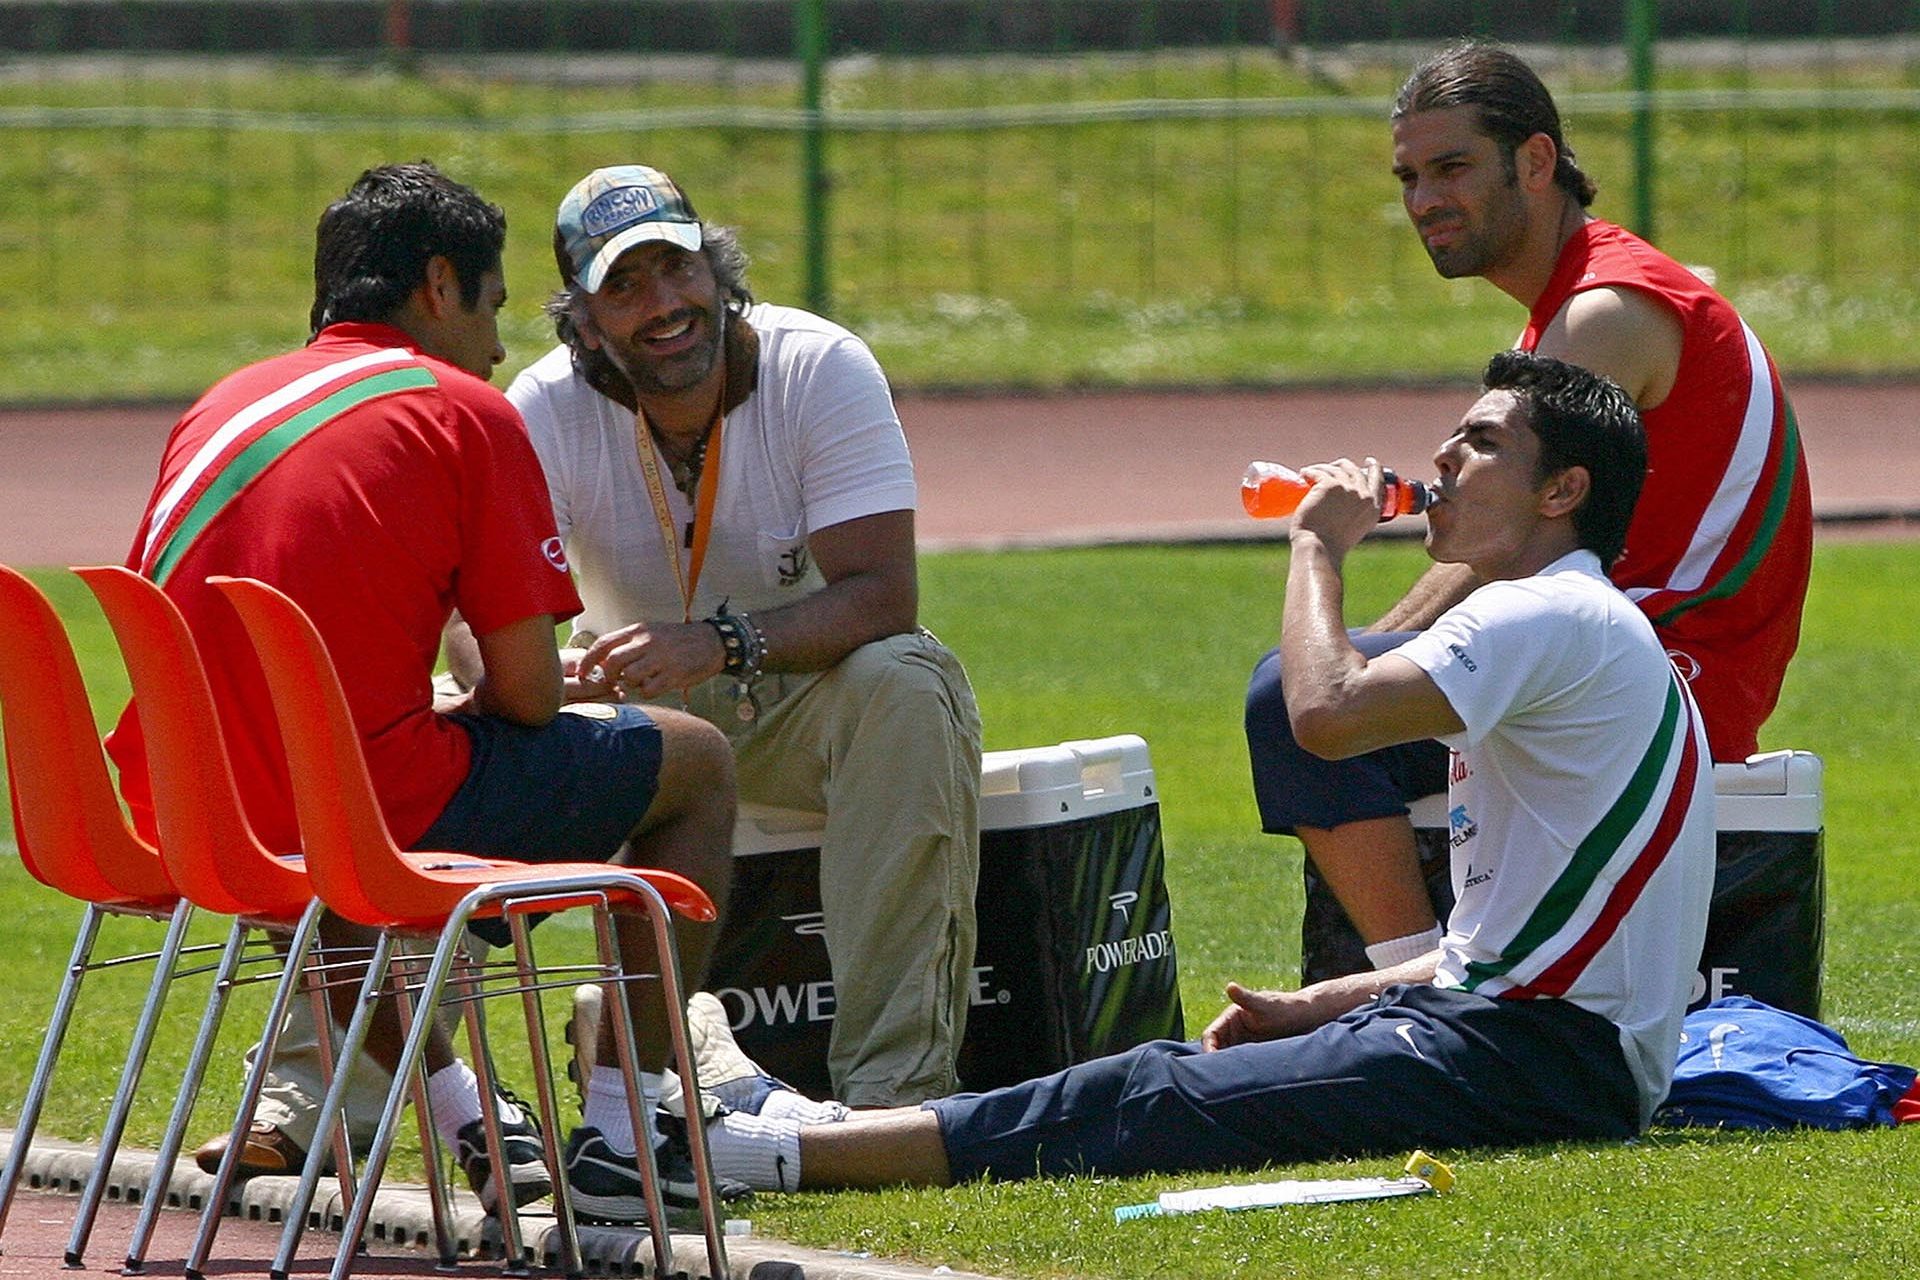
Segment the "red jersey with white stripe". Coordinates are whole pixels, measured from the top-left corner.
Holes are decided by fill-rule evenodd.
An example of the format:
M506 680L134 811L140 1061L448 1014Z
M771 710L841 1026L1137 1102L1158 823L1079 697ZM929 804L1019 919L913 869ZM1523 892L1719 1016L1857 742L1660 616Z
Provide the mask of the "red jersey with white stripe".
M313 617L340 674L389 826L403 847L423 835L467 776L471 747L465 731L432 711L431 679L444 625L456 607L479 635L541 613L570 618L580 608L559 544L541 470L517 414L497 390L462 370L427 356L398 328L355 323L330 326L305 348L240 370L213 387L177 424L165 447L158 481L126 563L161 584L185 615L205 658L243 802L261 841L279 852L300 847L287 771L263 675L235 612L204 580L214 574L255 577L284 590ZM136 709L130 705L108 743L137 822L151 833L150 791Z
M1796 424L1776 370L1760 342L1728 302L1691 271L1619 226L1596 219L1570 238L1518 344L1530 352L1573 294L1597 287L1627 287L1660 299L1673 309L1684 330L1675 386L1659 407L1644 411L1650 469L1621 557L1609 570L1612 580L1645 610L1699 703L1715 759L1739 761L1758 749L1757 732L1776 704L1787 663L1795 651L1810 571L1812 536L1810 490Z

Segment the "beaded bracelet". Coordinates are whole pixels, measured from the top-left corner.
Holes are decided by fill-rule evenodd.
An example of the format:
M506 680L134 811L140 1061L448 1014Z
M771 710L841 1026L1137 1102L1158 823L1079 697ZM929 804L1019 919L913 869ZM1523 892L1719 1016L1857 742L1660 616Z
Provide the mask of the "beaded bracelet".
M743 682L750 682L759 676L766 651L764 636L747 613L730 613L723 604L719 613L702 619L719 634L723 647L723 672Z

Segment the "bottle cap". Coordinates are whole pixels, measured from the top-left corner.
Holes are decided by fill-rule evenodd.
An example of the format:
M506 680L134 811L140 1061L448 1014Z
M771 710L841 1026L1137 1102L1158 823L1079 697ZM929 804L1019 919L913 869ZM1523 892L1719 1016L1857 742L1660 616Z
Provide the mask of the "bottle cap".
M1450 1167L1421 1150L1414 1150L1404 1166L1406 1174L1426 1183L1438 1193L1444 1193L1451 1190L1456 1179Z

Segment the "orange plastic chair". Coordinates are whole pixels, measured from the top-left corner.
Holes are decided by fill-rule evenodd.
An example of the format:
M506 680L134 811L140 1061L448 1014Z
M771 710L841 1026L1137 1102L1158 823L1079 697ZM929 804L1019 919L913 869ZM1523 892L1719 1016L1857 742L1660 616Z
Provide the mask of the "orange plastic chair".
M231 600L260 657L287 752L302 840L315 890L340 915L391 934L436 934L438 941L418 997L426 1009L437 1005L457 959L469 920L504 916L512 931L549 1165L555 1173L554 1196L564 1262L571 1274L582 1266L554 1120L557 1110L538 994L539 978L528 941L527 915L584 907L594 910L600 965L616 984L624 980L609 913L613 908L643 914L650 921L676 1063L689 1096L697 1096L697 1077L684 1018L685 1001L670 915L711 923L718 913L701 887L674 872L594 863L519 864L452 853L403 851L396 846L382 816L341 683L319 631L295 602L269 585L248 579L215 577L207 580ZM392 1143L401 1103L399 1080L419 1062L431 1018L414 1019L363 1174L363 1190L348 1215L331 1278L346 1280ZM728 1275L700 1108L687 1107L689 1136L712 1275ZM675 1271L650 1143L642 1139L640 1165L658 1274ZM634 1070L637 1053L624 999L610 1001L636 1136L651 1133ZM272 1272L285 1277L303 1230L320 1163L310 1154ZM378 956L341 1049L343 1057L358 1054L380 978ZM502 1246L514 1262L523 1254L509 1196L502 1196ZM322 1132L337 1116L344 1080L336 1080L321 1113ZM491 1157L502 1169L492 1108L483 1108ZM488 1096L485 1057L476 1040L475 1069ZM477 1012L467 1001L468 1026L477 1033Z
M193 907L176 889L154 848L134 834L122 812L105 763L78 664L62 623L46 596L23 575L0 565L0 714L5 715L7 772L19 853L28 872L42 883L86 905L0 1180L0 1229L4 1228L85 976L94 970L136 959L152 959L155 968L101 1138L99 1154L83 1193L66 1256L67 1265L79 1266L164 1003L182 956L198 949L183 946ZM109 916L135 916L169 922L159 950L95 961L93 952L100 924Z
M191 1273L204 1269L231 1196L246 1130L255 1112L292 997L304 986L313 1004L316 1028L332 1025L325 994L328 967L314 949L324 905L314 892L301 855L275 855L259 843L243 811L210 686L196 643L178 607L155 583L122 567L75 569L99 601L119 643L140 712L163 863L174 884L197 908L234 917L176 1105L160 1146L127 1257L128 1270L140 1271L232 990L243 982L241 967L255 959L275 963L276 985L264 1029L187 1265ZM442 1260L451 1261L455 1249L444 1185L434 1167L430 1187ZM352 1202L351 1163L343 1128L333 1146L344 1198ZM285 942L284 960L269 949L248 953L254 936ZM333 1073L329 1037L319 1037L323 1076Z

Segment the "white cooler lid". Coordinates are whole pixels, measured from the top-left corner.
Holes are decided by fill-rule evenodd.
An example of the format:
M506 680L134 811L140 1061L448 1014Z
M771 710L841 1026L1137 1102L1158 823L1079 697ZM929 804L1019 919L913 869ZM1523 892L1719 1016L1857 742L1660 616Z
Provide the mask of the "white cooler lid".
M1717 831L1770 831L1815 832L1823 827L1823 762L1818 755L1805 751L1783 750L1752 755L1744 762L1714 764ZM1420 798L1410 806L1415 827L1443 827L1447 824L1444 792Z
M1068 741L1052 746L988 752L983 754L980 817L982 830L1018 829L1058 823L1157 803L1157 790L1146 742L1137 735L1119 735L1106 738ZM737 856L819 847L824 814L744 803L740 804L732 849Z
M1146 742L1137 735L1118 735L1106 738L1068 741L1054 746L990 752L983 755L980 813L982 830L1022 828L1063 822L1158 803L1157 788Z

